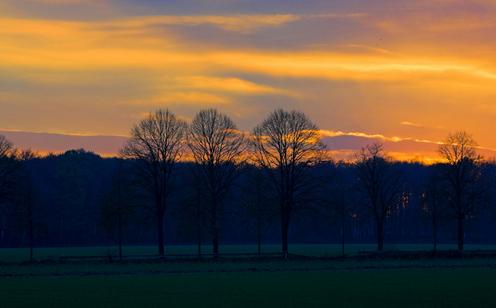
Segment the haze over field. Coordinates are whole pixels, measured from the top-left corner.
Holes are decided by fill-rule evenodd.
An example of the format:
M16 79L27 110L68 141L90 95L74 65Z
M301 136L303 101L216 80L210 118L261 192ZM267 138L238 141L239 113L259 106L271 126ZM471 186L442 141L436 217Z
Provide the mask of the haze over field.
M209 0L205 1L105 0L5 0L0 3L0 131L21 147L56 152L82 147L106 155L114 155L122 144L132 125L147 113L161 107L168 107L185 119L191 119L200 108L215 107L231 115L242 130L249 131L275 108L298 109L308 114L324 132L325 141L336 157L345 158L365 144L378 140L385 142L386 148L395 158L428 160L436 157L437 144L451 131L465 130L473 134L486 157L494 157L496 142L493 133L496 114L496 60L495 56L496 4L488 0L468 1L454 0L420 1L277 1Z

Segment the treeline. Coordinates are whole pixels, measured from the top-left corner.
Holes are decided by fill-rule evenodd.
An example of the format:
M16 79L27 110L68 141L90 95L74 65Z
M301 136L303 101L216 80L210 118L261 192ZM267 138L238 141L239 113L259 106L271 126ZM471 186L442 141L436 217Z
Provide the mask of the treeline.
M384 151L381 144L371 144L357 153L354 162L337 162L332 160L321 141L318 127L301 112L276 110L248 134L241 132L227 115L213 109L201 110L189 124L167 110L158 110L134 126L128 141L117 158L103 158L83 150L72 150L60 155L39 156L30 151L21 151L4 138L0 136L0 243L3 247L22 246L60 246L118 244L121 249L124 244L156 244L159 255L166 255L165 244L196 243L201 254L203 244L210 242L213 256L218 256L220 243L256 243L261 254L261 242L281 243L283 257L288 257L288 242L377 242L377 250L384 250L384 241L420 243L432 242L434 251L438 242L455 242L462 251L466 240L476 243L493 243L495 239L495 182L496 166L478 156L476 143L469 134L462 132L451 134L439 148L443 162L431 166L393 161Z

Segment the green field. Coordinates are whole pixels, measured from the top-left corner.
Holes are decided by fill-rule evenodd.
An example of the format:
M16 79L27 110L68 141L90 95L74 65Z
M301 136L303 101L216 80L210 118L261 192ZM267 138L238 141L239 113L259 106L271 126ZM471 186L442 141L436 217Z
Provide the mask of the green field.
M26 249L1 249L0 256L6 263L0 264L0 307L216 307L496 307L496 259L488 258L446 259L346 259L342 260L322 259L299 259L282 260L277 258L261 259L226 259L216 262L208 258L201 262L193 260L108 262L98 261L57 262L60 256L115 254L115 248L97 247L75 248L43 248L36 251L38 258L54 261L31 264L23 262L27 255ZM305 255L336 255L340 253L340 245L292 245L292 252ZM154 254L154 247L125 247L126 254ZM223 252L253 252L253 246L224 246ZM348 254L373 250L374 245L349 245ZM387 248L406 250L427 250L429 245L396 245ZM176 246L170 248L169 253L194 253L194 246ZM490 246L468 246L469 249L494 249ZM264 250L278 252L278 246L266 246ZM451 245L443 249L454 249Z
M111 256L116 257L118 254L118 249L114 246L102 247L72 247L36 248L34 251L34 257L38 260L56 260L61 257L68 256ZM341 246L336 244L294 244L290 246L290 253L295 254L309 256L337 256L341 254ZM22 262L29 260L29 250L25 248L4 248L0 250L0 262ZM126 246L123 250L125 256L151 256L156 255L156 247L152 246ZM432 249L432 246L428 244L390 244L385 246L385 250L419 251ZM256 253L257 249L255 245L224 245L220 247L220 253ZM195 255L197 252L197 247L193 245L176 245L166 247L166 253L171 255L186 254ZM345 246L346 255L355 255L360 252L374 251L377 247L373 244L351 244ZM466 245L466 250L496 250L496 245ZM280 252L280 245L264 245L261 250L265 253L276 253ZM456 245L443 244L438 246L438 250L456 250ZM209 246L204 246L201 251L207 254L212 252Z
M107 275L54 277L6 278L0 279L0 295L2 299L3 307L258 307L494 307L496 303L496 285L494 281L496 269L411 269L407 270L312 271L264 272L195 273L147 275L142 274L113 276Z

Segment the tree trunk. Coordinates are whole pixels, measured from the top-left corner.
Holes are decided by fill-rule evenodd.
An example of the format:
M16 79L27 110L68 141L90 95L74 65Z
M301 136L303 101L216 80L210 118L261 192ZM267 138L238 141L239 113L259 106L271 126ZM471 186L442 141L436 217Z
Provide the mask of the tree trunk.
M283 207L281 215L281 225L282 245L282 258L287 259L289 254L288 251L288 235L289 223L288 218L289 212L288 214L288 209Z
M343 203L342 208L342 222L341 231L342 239L341 237L342 243L342 256L344 259L345 255L345 228L346 218L345 207Z
M433 208L432 219L433 243L433 253L436 254L437 250L437 241L438 243L437 236L437 209L435 204Z
M257 251L259 258L261 255L261 226L260 217L258 217L257 220Z
M286 225L285 227L285 223L283 223L282 232L282 255L284 259L287 259L288 257L288 231Z
M122 218L122 214L120 211L118 214L118 236L119 260L122 261L123 257L122 247L123 245L123 233Z
M197 232L197 250L198 258L201 258L201 253L202 255L201 248L202 244L201 229L201 224L199 220L198 219Z
M214 259L218 259L219 255L219 234L218 217L217 209L218 211L216 198L214 195L212 202L212 210L211 208L212 214L212 251Z
M30 256L30 262L33 262L34 258L34 227L32 215L30 212L29 227L29 238Z
M214 228L212 241L213 255L214 259L218 259L219 255L219 235L218 228L215 226Z
M458 229L457 235L458 243L458 249L461 253L464 249L464 221L463 217L459 216L457 219Z
M384 244L384 222L380 220L378 220L377 223L377 250L381 252L382 250L383 252Z
M164 257L165 256L164 231L164 216L165 216L163 211L159 210L157 214L157 237L158 253L160 257Z

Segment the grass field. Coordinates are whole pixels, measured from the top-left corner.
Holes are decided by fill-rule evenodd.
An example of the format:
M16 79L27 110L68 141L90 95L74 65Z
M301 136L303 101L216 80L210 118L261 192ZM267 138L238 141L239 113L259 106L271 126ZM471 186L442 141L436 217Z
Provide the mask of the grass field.
M65 247L43 248L36 248L34 252L35 259L40 260L54 260L66 256L118 256L118 249L114 246L104 247ZM290 252L294 254L309 256L337 256L341 254L341 246L336 244L294 244L290 246ZM29 259L29 250L25 248L4 248L0 250L0 262L22 262ZM147 255L151 256L156 255L156 246L126 246L123 250L125 256L140 256ZM433 247L428 244L390 244L385 246L385 250L393 250L414 251L429 250ZM222 253L256 253L257 249L255 245L222 245L220 251ZM176 245L166 247L166 253L171 255L184 254L196 255L197 251L197 247L193 245ZM351 244L345 246L346 255L355 255L360 252L373 251L377 248L374 244ZM466 250L496 250L496 245L466 245ZM276 253L280 252L280 245L264 245L262 249L264 253ZM452 250L456 249L456 245L443 244L438 246L438 250ZM203 253L209 253L212 251L208 245L202 248Z
M496 307L496 259L487 258L451 259L416 259L412 260L394 259L347 259L343 260L319 259L291 259L286 261L279 259L236 259L217 262L206 258L203 262L189 260L175 261L105 262L101 261L22 263L28 252L23 249L1 249L0 257L13 263L0 264L0 307L224 307ZM37 256L56 260L59 256L78 255L90 255L114 253L114 248L97 247L81 248L46 248L37 250ZM336 255L340 253L339 245L292 245L292 252L307 255ZM126 254L154 254L154 247L126 247ZM252 246L225 246L223 252L253 252ZM348 253L352 254L373 249L373 245L348 245ZM415 250L424 250L430 247L422 245L397 245L388 249ZM170 253L195 253L192 246L171 247ZM468 246L469 249L494 249L489 246ZM265 247L265 252L272 248L276 253L279 246ZM454 249L451 245L443 249Z
M111 276L104 275L88 276L14 278L0 278L0 296L2 300L2 307L494 307L496 303L496 287L494 283L495 269L412 269L408 270L315 271L264 272L196 273L149 275L133 275Z

